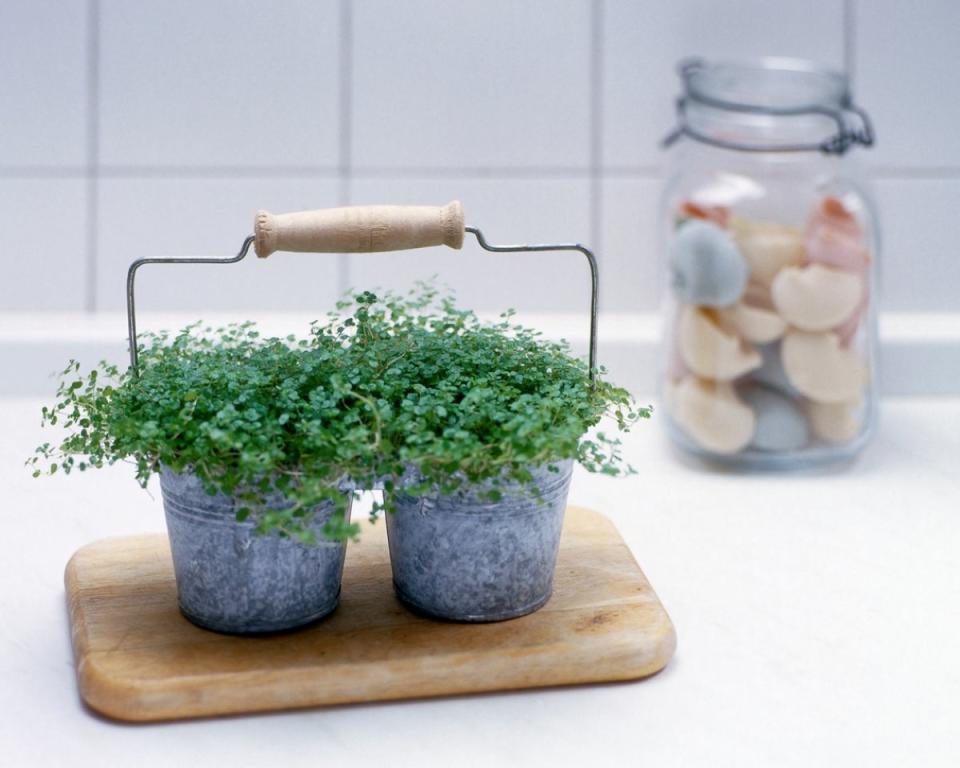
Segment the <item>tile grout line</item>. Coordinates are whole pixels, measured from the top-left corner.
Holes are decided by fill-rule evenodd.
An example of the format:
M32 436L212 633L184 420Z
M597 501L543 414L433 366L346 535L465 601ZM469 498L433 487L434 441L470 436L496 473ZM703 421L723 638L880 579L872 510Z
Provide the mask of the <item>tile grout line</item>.
M492 167L467 168L455 167L417 168L412 167L386 168L352 168L347 175L350 180L359 178L376 179L442 178L528 180L561 179L591 179L595 174L603 180L615 179L658 180L663 176L660 168L651 166L607 166L593 172L589 169ZM161 179L271 179L276 178L339 179L344 175L339 167L234 167L114 166L98 164L95 170L96 179L133 179L138 180ZM941 166L933 167L882 165L866 165L865 172L873 178L885 180L941 180L952 181L960 179L960 166ZM15 180L42 179L58 180L71 179L88 179L93 173L89 165L79 166L0 166L0 179Z
M99 193L98 167L99 163L99 96L100 74L100 0L88 0L87 11L87 118L86 219L85 258L86 270L84 306L87 312L95 312L97 308L98 237Z
M155 178L337 178L344 173L343 168L339 163L333 166L177 166L173 165L139 166L99 165L98 172L99 177L144 179ZM493 166L434 166L362 167L356 168L351 165L348 174L352 177L393 178L457 176L479 178L499 178L503 177L532 178L556 177L565 178L587 178L590 174L589 168L543 166L539 167ZM59 166L8 165L0 167L0 178L74 178L87 176L87 166ZM644 169L627 168L621 170L644 173Z
M332 178L341 175L341 166L190 166L159 165L155 166L121 166L100 164L99 172L100 177L127 178L178 178L182 177L201 178L268 178L275 177ZM400 166L396 167L371 167L351 168L351 175L357 176L394 178L448 176L492 177L513 176L524 178L538 178L549 176L583 178L590 174L589 168L493 166L460 167L450 166ZM87 166L68 166L0 165L0 177L19 178L69 178L84 177L87 173ZM643 168L626 168L621 170L643 173Z
M603 240L602 235L603 198L602 147L602 110L603 106L602 91L604 81L602 63L603 41L604 0L594 0L591 4L589 81L590 85L590 110L589 121L590 143L590 247L598 257L598 261L602 261ZM603 307L602 296L600 306Z
M353 71L353 15L352 0L340 0L339 30L340 34L339 59L339 122L338 155L339 201L341 206L351 204L352 189ZM350 288L350 260L348 255L340 253L337 257L337 297L341 296Z
M855 84L856 74L856 0L843 0L843 55L844 69L852 92Z
M867 175L876 180L900 180L905 181L928 180L954 181L960 179L960 167L931 167L927 168L878 165L874 167L866 166Z
M0 167L0 179L10 179L14 180L27 179L51 179L55 180L74 179L86 179L89 174L88 164L77 166L12 166Z

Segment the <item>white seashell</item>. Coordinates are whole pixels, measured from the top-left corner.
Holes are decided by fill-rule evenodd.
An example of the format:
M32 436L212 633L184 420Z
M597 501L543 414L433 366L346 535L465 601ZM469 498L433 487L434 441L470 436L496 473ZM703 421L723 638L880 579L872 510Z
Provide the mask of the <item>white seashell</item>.
M738 395L754 412L756 419L756 427L750 446L761 450L782 452L802 449L809 441L809 428L807 420L797 401L769 387L748 384L737 389Z
M759 344L769 343L778 339L783 335L787 327L787 322L773 310L749 304L745 299L729 308L722 309L717 311L721 324L728 327L747 340Z
M788 379L799 392L813 400L822 403L838 403L855 401L859 398L868 380L868 370L862 358L851 350L842 348L838 336L833 333L811 333L792 329L784 337L781 343L781 360Z
M728 233L712 222L699 219L691 219L680 225L670 243L672 286L675 294L684 302L715 307L730 305L739 299L747 283L748 269L746 262Z
M790 324L807 331L825 331L843 324L859 306L863 293L863 281L859 275L834 269L816 263L802 268L789 267L782 270L775 279L771 287L771 298L777 310Z
M727 383L706 381L693 376L689 376L672 387L666 403L674 421L687 435L703 448L718 454L729 454L738 452L748 445L754 434L755 418L752 410L739 400L732 386Z
M819 403L811 400L806 403L806 412L815 435L826 442L835 443L843 443L850 442L859 435L863 424L861 415L862 399L852 402L830 403Z
M758 352L720 324L717 319L710 311L686 305L681 311L678 333L679 348L683 361L691 371L704 378L722 381L731 380L759 367L762 361Z
M741 219L734 219L730 226L734 239L747 262L751 271L750 279L763 285L769 287L776 276L783 268L801 264L804 259L804 250L801 230L797 227L770 222Z
M748 378L749 382L763 384L792 397L800 397L801 395L790 382L783 368L781 353L781 342L776 342L769 344L757 346L762 359L761 367L751 372Z

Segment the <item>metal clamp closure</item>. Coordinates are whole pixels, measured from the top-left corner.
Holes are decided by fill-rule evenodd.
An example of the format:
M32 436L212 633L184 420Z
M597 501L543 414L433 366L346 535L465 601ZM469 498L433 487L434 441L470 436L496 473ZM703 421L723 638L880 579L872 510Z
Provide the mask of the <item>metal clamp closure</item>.
M661 148L668 148L683 135L705 144L727 149L750 152L799 152L818 151L823 153L840 155L856 144L868 147L874 145L875 137L871 121L866 111L855 105L846 96L839 108L821 105L811 105L796 107L773 107L716 99L699 93L689 94L678 98L676 102L677 125L661 142ZM709 136L690 126L686 108L690 102L726 111L780 117L819 115L832 119L836 127L836 132L820 142L772 144L761 144L736 141ZM682 62L679 68L681 76L685 81L704 64L700 59ZM855 116L855 121L850 121L850 116Z

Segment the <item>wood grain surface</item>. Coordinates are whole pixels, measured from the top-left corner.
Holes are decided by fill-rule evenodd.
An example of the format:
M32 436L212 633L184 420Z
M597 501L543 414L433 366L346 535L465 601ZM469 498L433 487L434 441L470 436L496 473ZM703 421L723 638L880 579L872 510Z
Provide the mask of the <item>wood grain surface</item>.
M328 705L642 678L664 668L674 652L676 640L673 624L611 521L594 511L571 507L567 512L553 594L546 606L530 616L493 624L459 624L426 619L407 611L393 595L384 525L366 523L360 543L348 545L340 607L331 616L306 629L262 637L231 637L196 628L179 614L167 537L162 534L103 540L80 549L67 564L65 579L80 696L96 711L124 721L152 721Z

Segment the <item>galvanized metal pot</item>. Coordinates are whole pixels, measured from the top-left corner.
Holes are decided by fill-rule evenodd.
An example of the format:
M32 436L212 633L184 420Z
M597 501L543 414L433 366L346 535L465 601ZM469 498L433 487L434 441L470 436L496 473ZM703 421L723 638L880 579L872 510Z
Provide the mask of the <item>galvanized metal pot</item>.
M159 475L174 565L180 609L186 618L199 626L221 632L239 634L272 632L293 628L313 622L332 612L338 604L346 544L323 539L321 529L335 511L331 501L319 508L310 526L317 531L319 543L309 546L275 534L257 535L251 522L236 520L237 501L224 494L208 495L195 475L188 473L177 474L165 466ZM279 493L264 499L268 508L279 509L287 503Z
M525 486L514 483L498 486L503 498L495 502L482 497L492 486L488 484L470 487L450 496L437 495L418 497L397 494L395 511L385 515L395 590L400 600L417 611L438 618L468 622L500 621L528 614L543 606L550 596L572 467L571 459L553 465L559 472L550 472L547 466L532 468L533 481Z

